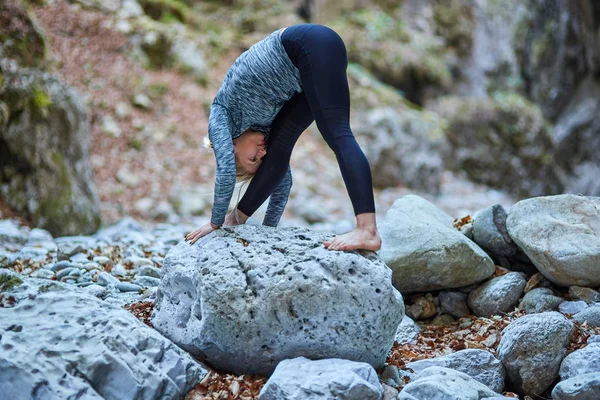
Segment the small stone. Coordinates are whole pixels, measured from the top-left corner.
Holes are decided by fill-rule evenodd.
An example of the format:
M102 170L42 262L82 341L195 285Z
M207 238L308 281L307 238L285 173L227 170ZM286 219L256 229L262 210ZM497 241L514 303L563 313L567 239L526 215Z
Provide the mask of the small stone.
M121 129L118 124L110 115L107 115L102 118L101 124L101 128L102 132L110 135L114 137L120 137L122 132Z
M383 389L384 393L383 396L383 400L396 400L399 392L398 390L391 386L386 384L382 384Z
M84 264L90 261L85 253L78 253L68 258L73 262L75 262Z
M412 344L416 342L421 329L410 317L404 316L398 328L395 336L395 340L401 345L407 344Z
M134 268L139 267L144 265L148 265L152 266L153 264L152 260L148 259L148 258L136 256L129 256L131 257L127 257L124 261L125 264L130 265Z
M565 301L560 304L558 308L561 313L564 314L576 314L580 312L589 307L589 305L584 301L580 300L578 301Z
M160 284L161 279L148 276L139 276L134 279L133 283L134 283L141 286L145 288L156 287Z
M62 261L60 261L52 265L47 269L49 269L56 272L57 271L59 271L65 268L71 267L71 262L64 260Z
M99 285L95 284L91 284L85 288L86 291L93 295L97 297L101 297L106 291L107 290L103 287Z
M110 259L111 258L109 258L105 256L95 256L93 259L93 261L103 266L106 266L111 264L112 263Z
M570 286L569 289L569 295L572 300L580 300L584 301L589 304L600 302L600 293L593 289L585 287L575 286Z
M149 265L144 265L139 268L138 272L138 276L145 276L157 278L161 278L161 270L153 266Z
M434 316L436 312L436 308L435 305L424 297L420 297L411 305L406 308L406 314L414 320L423 320L428 319Z
M143 290L141 289L143 288L138 285L127 282L119 282L116 286L119 291L124 292L133 292Z
M437 316L432 320L431 324L437 326L447 325L452 323L456 321L454 319L451 315L445 314L441 314Z
M459 318L469 315L471 313L467 305L467 294L457 291L442 291L439 295L440 303L442 311L446 313Z
M32 272L30 276L33 278L50 279L55 276L54 272L50 270L44 269L39 269L37 270Z
M389 386L396 388L402 384L398 370L398 367L391 365L389 365L384 368L382 372L381 371L380 379L384 381L384 382L391 381L392 384Z
M112 268L111 273L114 276L125 276L127 275L127 271L123 265L121 264L117 264Z
M101 265L99 263L95 262L88 262L83 265L83 268L88 271L97 270L101 269Z
M154 200L151 198L146 197L138 200L134 203L134 209L139 212L143 214L147 214L153 209L154 205Z
M96 280L98 285L105 286L113 285L114 286L118 285L120 282L118 279L106 272L102 272L100 273L99 273Z
M134 96L133 100L133 104L137 107L148 110L152 105L152 102L150 98L146 95L142 93L139 93Z
M126 103L122 102L118 103L115 109L115 114L118 119L123 120L127 118L130 114L130 106Z

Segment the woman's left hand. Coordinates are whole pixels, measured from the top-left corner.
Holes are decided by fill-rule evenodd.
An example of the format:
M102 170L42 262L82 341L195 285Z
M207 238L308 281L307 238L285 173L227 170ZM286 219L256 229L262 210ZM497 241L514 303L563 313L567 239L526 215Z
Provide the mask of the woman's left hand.
M197 240L216 230L211 224L210 222L197 229L197 230L187 234L185 237L185 240L190 242L190 245L194 244Z

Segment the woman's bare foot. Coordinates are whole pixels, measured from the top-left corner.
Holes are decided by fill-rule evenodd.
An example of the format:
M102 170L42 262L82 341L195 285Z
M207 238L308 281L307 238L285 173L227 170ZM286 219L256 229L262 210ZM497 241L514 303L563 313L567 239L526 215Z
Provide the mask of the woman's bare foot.
M352 231L342 235L337 236L331 241L324 242L325 247L331 250L351 251L352 250L365 250L378 251L381 247L381 240L376 226L375 213L365 213L356 215L357 221L357 227Z

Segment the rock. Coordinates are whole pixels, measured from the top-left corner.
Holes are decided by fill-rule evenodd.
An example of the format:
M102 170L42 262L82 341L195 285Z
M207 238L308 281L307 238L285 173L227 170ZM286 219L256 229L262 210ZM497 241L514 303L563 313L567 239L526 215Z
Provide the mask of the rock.
M562 380L570 379L584 374L593 373L600 373L600 344L596 343L592 343L585 347L571 353L565 357L561 364L559 373Z
M127 275L127 271L123 265L121 264L117 264L113 266L110 272L113 276L119 276L123 277Z
M174 185L170 194L169 199L175 210L182 215L203 215L205 211L211 207L212 201L212 189L197 186L186 186Z
M600 327L600 304L592 306L574 315L573 316L573 320L582 323L586 321L590 326L595 327Z
M120 137L121 133L122 133L121 129L118 124L110 115L107 115L102 118L101 124L101 128L102 132L110 135L113 137Z
M495 270L493 262L485 252L461 233L452 227L453 219L432 204L415 195L408 195L396 200L386 215L380 229L383 244L379 253L384 262L392 269L394 286L402 292L413 292L428 291L461 287L479 282L491 276Z
M401 322L396 331L395 339L400 345L407 344L415 344L419 333L421 329L410 317L404 316Z
M511 311L518 302L523 293L523 290L527 282L523 277L521 273L511 272L504 275L493 278L469 293L468 300L469 306L475 315L480 316L488 317Z
M117 12L118 17L123 19L142 16L144 12L142 8L136 0L123 0Z
M97 277L97 284L101 286L116 286L120 284L121 282L110 274L106 272L100 272Z
M492 355L489 351L474 349L466 349L444 356L416 361L407 363L406 367L411 369L418 374L428 368L433 367L442 367L452 369L468 375L472 378L496 392L502 392L504 386L505 372L502 363Z
M571 314L571 315L579 313L584 310L588 308L590 306L584 301L563 301L559 306L559 311L564 314Z
M120 120L123 120L130 116L131 111L130 106L126 103L121 102L116 105L115 109L115 113L116 117ZM131 0L134 1L136 0Z
M148 276L139 276L139 275L131 282L133 283L140 286L145 288L154 287L158 287L160 283L161 280L159 278L155 278Z
M511 237L524 251L542 274L555 284L563 286L573 286L596 287L600 286L600 198L566 194L554 196L539 197L520 201L511 208L507 222L508 231ZM585 247L581 248L581 243L586 243Z
M595 334L597 335L591 335L588 339L587 343L589 344L594 343L600 343L600 334Z
M518 249L510 237L506 228L506 222L507 214L503 206L499 204L495 204L477 213L473 222L473 241L479 245L484 250L495 260L500 258L513 256Z
M277 365L277 367L260 392L258 400L278 400L282 399L295 400L314 400L326 398L333 398L343 400L379 400L383 395L383 389L372 366L366 363L352 361L341 359L325 359L314 361L301 357L284 360Z
M11 118L5 128L0 127L0 140L3 144L2 164L0 168L0 176L5 177L0 185L0 197L8 207L27 218L36 226L46 229L56 236L75 234L88 234L94 232L100 224L99 200L94 183L89 159L90 143L90 121L89 114L81 94L55 77L33 69L3 69L6 82L5 92L0 95L0 101L7 105Z
M430 301L424 297L419 297L411 305L406 307L406 314L414 320L423 320L431 318L436 314L436 308L433 302Z
M497 351L498 357L503 363L507 376L507 386L514 387L517 391L531 395L538 395L544 392L557 378L560 364L567 351L567 347L574 329L574 324L559 313L551 311L537 314L526 315L512 322L503 330L501 340Z
M405 386L398 396L398 400L416 400L433 399L456 400L469 400L492 399L500 396L496 392L477 381L466 374L452 369L435 366L424 369L419 373L412 382Z
M440 190L444 168L444 161L439 150L446 145L444 135L435 135L435 117L427 112L420 112L404 107L397 108L387 107L379 107L357 112L353 117L351 121L353 131L370 164L373 171L373 185L378 188L395 187L399 184L429 192L436 193ZM403 100L401 97L396 104L402 104Z
M31 279L13 290L11 294L18 300L14 308L0 308L0 340L3 350L0 354L0 390L6 399L53 398L125 399L149 399L182 398L208 372L183 351L152 329L142 323L124 309L112 306L81 290L67 289L66 285L53 282L43 286L47 282Z
M596 372L578 376L559 382L554 388L552 392L552 399L557 400L592 400L600 398L600 372Z
M383 396L382 400L396 400L399 392L397 389L391 386L384 384L382 384L383 390Z
M6 219L8 220L0 220L0 249L4 249L8 250L15 251L19 249L27 243L29 234L29 229L25 227L20 227L17 221Z
M595 303L600 303L600 293L593 289L584 287L574 286L570 286L569 289L569 295L572 300L580 300L584 301L588 304Z
M525 294L521 301L519 308L523 310L528 314L539 313L547 311L554 311L558 309L560 304L564 301L564 299L554 294L553 290L546 288L535 288Z
M562 192L565 186L563 169L553 161L554 147L548 124L538 106L516 92L495 92L492 96L464 97L456 95L441 98L431 105L431 109L449 121L445 132L450 148L444 158L448 169L466 174L474 182L499 189L521 198Z
M156 278L161 278L161 270L151 265L142 265L144 266L140 266L138 271L137 272L137 276L144 276Z
M124 292L138 292L142 290L142 287L136 284L131 283L127 282L119 282L116 286L119 291Z
M39 25L36 20L33 12L28 11L28 6L17 0L7 0L0 3L0 36L2 40L0 43L0 57L16 60L18 64L24 67L45 67L47 57L47 42L45 33ZM2 83L0 78L0 96L2 93Z
M386 382L386 383L395 388L398 388L402 383L398 367L391 365L387 365L382 371L380 375L380 381Z
M435 316L431 322L431 325L438 326L447 325L451 324L456 321L455 320L451 315L445 314L440 314L436 316Z
M105 241L111 244L119 241L123 237L128 234L132 232L136 232L138 233L143 231L143 226L138 222L133 219L128 217L121 220L115 224L107 227L104 227L94 234L94 237L99 240Z
M439 298L442 311L443 311L453 316L458 318L467 316L471 313L467 305L467 294L456 291L443 291L439 293Z
M339 358L367 362L377 368L382 366L393 343L396 330L404 314L403 298L391 284L391 272L374 253L363 256L356 252L330 252L321 245L330 235L300 228L276 229L260 226L244 225L231 229L221 229L202 239L193 246L183 241L169 251L163 266L163 277L157 293L157 300L152 317L154 328L194 355L203 356L213 367L238 373L269 374L281 360L300 355L313 358Z
M145 94L141 93L139 93L134 96L132 101L134 106L144 109L148 109L152 107L152 102L150 98Z
M189 72L198 82L204 82L208 79L207 72L207 68L202 49L201 49L192 41L181 39L174 42L171 50L175 63L185 71Z

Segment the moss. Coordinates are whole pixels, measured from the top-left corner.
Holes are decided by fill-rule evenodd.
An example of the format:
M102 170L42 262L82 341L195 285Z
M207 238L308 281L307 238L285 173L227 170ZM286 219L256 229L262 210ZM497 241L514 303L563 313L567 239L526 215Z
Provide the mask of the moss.
M372 9L365 9L350 13L333 21L329 25L340 34L346 44L350 61L362 65L374 74L380 80L401 90L406 98L417 104L422 104L425 91L429 88L436 88L440 90L449 87L451 80L451 74L450 69L446 62L442 40L425 32L410 30L403 24L400 16L392 16L380 10Z
M148 86L147 91L150 97L154 99L161 98L165 96L168 92L169 88L168 84L164 83L155 83Z
M127 143L129 148L130 148L134 149L138 151L142 150L144 143L140 138L134 137L135 138L130 138Z
M457 54L461 57L468 56L471 52L473 41L474 24L473 7L471 3L464 0L437 0L433 7L433 16L435 23L436 33L445 38L447 44L451 47L455 49Z
M168 67L172 67L174 64L174 58L172 54L172 40L164 33L158 31L155 40L143 43L141 47L145 54L147 55L149 63L148 67L158 69Z
M140 4L146 14L155 20L163 22L172 22L179 21L183 23L188 22L189 18L190 10L188 6L179 0L141 0Z
M30 105L32 108L33 112L38 113L38 115L44 116L48 114L48 110L53 104L52 100L49 94L45 90L38 86L34 86L32 89L32 94L30 100Z
M22 284L24 282L18 276L10 275L0 275L0 292L11 290L13 288Z
M39 26L33 16L20 1L14 0L5 0L0 3L0 49L4 57L12 58L18 61L21 65L29 67L37 67L41 66L45 63L47 54L47 40L43 31Z

